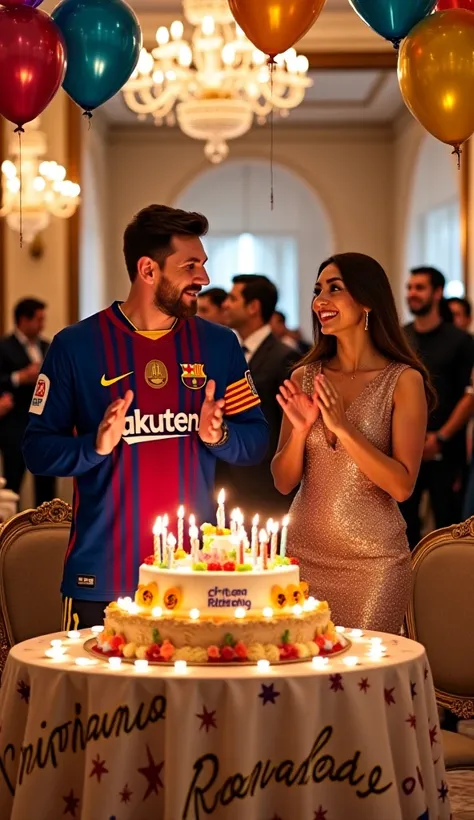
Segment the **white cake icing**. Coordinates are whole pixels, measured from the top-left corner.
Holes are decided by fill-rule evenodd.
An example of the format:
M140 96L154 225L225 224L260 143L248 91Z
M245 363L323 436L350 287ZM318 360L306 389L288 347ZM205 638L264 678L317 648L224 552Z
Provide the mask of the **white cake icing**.
M251 610L260 614L265 607L271 606L271 590L276 585L286 588L290 585L298 586L300 582L299 567L295 565L283 566L270 570L254 570L247 572L229 572L215 571L197 572L188 567L181 567L168 570L153 566L141 565L139 571L139 585L147 585L154 582L158 587L158 606L165 608L164 598L168 589L175 588L181 592L181 605L175 610L183 614L197 608L202 615L219 618L232 616L235 609L241 607L247 612Z

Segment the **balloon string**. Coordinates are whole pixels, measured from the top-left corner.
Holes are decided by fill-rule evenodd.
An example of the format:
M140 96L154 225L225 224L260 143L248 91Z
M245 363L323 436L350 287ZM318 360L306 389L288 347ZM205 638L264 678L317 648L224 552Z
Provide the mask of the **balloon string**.
M270 133L271 131L270 140L270 185L271 183L270 200L271 209L273 212L274 206L274 107L273 102L274 80L274 74L275 62L273 58L270 58L270 79L271 101L272 106L270 114Z
M89 110L85 110L83 113L83 117L85 117L88 121L88 130L92 129L91 128L91 126L92 112Z
M452 154L456 155L457 159L457 170L459 171L461 167L461 158L462 148L458 145L456 146L455 146L452 152Z
M14 133L18 133L19 143L19 162L20 166L19 171L19 178L20 182L19 195L20 217L20 250L23 246L23 211L22 204L23 186L22 163L22 149L21 134L24 133L24 129L20 125L15 129Z

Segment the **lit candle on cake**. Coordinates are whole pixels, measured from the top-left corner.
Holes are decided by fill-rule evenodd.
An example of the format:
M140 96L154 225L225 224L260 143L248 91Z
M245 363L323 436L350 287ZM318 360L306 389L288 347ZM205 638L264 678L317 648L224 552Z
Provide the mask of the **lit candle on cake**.
M238 516L240 511L238 509L234 509L231 514L230 523L231 534L233 535L237 535L238 531Z
M176 545L176 539L173 534L170 533L167 538L168 558L168 569L172 569L173 567L174 553Z
M276 522L273 523L271 538L271 561L275 561L276 556L277 554L278 540L279 524Z
M168 535L167 531L169 520L168 515L164 515L162 520L161 537L161 549L162 561L166 560L165 559L165 551L167 544L167 535Z
M258 555L258 533L259 517L257 513L253 519L252 523L251 534L251 545L252 561L254 565L256 564Z
M219 529L225 529L225 492L222 488L218 496L218 501L217 518L216 522Z
M240 531L238 536L239 540L238 545L238 562L241 566L245 564L245 553L244 532Z
M178 510L178 550L183 550L184 532L184 507L181 505Z
M286 552L287 538L289 521L289 517L288 515L283 518L282 527L281 539L280 548L280 555L282 558L286 557Z
M154 556L155 563L160 564L162 560L161 555L161 542L162 518L157 516L153 529L153 534Z
M189 530L190 541L191 545L191 554L193 563L198 563L199 559L199 532L197 526L191 526Z
M269 518L266 524L267 535L268 533L269 539L270 539L273 529L274 522L272 518Z
M260 545L261 568L264 570L268 570L268 535L267 530L261 529L259 537Z

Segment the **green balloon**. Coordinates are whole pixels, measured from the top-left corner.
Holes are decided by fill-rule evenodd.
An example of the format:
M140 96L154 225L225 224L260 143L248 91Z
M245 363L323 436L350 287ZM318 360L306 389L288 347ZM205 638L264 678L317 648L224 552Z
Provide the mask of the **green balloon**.
M54 10L51 15L65 39L68 65L63 83L63 87L70 97L86 112L90 112L115 95L129 79L137 64L142 44L142 34L139 22L133 10L122 0L63 0Z

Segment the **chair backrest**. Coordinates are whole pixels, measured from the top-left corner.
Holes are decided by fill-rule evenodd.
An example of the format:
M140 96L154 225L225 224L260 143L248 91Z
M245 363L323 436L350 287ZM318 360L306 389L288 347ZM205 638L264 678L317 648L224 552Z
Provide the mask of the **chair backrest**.
M448 708L460 717L469 718L474 716L474 517L461 524L441 529L426 536L415 549L412 559L413 573L413 589L407 615L407 626L408 636L422 643L426 649L432 672L438 703Z
M0 530L0 670L10 647L14 644L35 636L59 631L61 627L61 600L60 585L72 518L72 509L66 502L56 499L45 503L35 510L29 510L19 513L5 523Z

